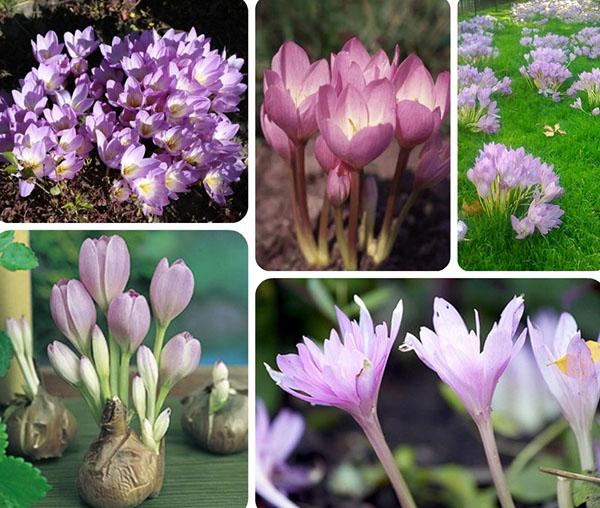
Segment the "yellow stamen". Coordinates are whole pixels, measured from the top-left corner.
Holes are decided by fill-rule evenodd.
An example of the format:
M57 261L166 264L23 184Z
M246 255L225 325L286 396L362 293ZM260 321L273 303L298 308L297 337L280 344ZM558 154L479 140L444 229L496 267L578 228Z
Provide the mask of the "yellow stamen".
M357 126L351 118L348 118L348 120L351 126L352 131L352 135L354 135L356 134L358 130Z
M585 342L586 345L590 351L593 363L598 363L600 360L600 343L590 340ZM550 365L556 365L560 369L563 374L567 374L567 355L565 355L560 358Z

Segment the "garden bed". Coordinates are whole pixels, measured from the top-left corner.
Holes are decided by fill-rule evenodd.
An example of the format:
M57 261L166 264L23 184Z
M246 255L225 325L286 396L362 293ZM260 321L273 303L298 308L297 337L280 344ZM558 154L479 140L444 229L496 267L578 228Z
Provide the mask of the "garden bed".
M3 50L0 56L0 89L11 90L18 86L18 81L37 63L30 51L30 40L53 29L61 39L65 32L92 26L100 39L104 41L136 31L155 29L162 34L169 28L188 31L192 27L209 37L214 48L227 51L227 55L235 54L245 61L240 72L247 73L247 7L242 0L197 3L192 1L169 2L154 0L119 2L108 0L84 2L74 0L59 2L39 1L32 17L11 11L11 3L0 14L0 44ZM4 172L0 172L0 220L8 222L145 222L150 220L141 213L138 205L131 202L119 203L111 199L110 192L114 169L107 178L106 166L99 160L94 150L81 171L59 194L50 195L37 187L28 198L19 198L17 181ZM235 222L243 217L247 209L247 172L243 171L239 181L232 183L233 194L228 197L224 205L218 205L212 201L200 183L193 186L190 192L179 194L179 199L166 206L162 216L153 215L151 220L167 222ZM231 121L241 126L234 140L243 146L242 156L245 162L247 147L247 103L245 94L237 112L229 114Z

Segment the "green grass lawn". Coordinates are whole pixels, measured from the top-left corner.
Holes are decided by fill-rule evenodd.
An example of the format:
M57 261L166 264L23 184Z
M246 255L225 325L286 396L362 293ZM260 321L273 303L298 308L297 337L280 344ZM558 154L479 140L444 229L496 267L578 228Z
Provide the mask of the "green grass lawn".
M544 237L537 232L524 240L516 240L508 217L499 224L482 215L466 217L459 208L459 216L469 225L468 240L459 243L459 263L466 270L600 270L600 117L593 117L570 107L572 99L568 97L558 104L547 98L538 96L537 90L530 88L517 69L524 63L523 55L529 50L519 44L522 25L513 24L509 9L487 12L504 23L504 28L498 29L494 36L494 44L501 53L489 65L499 79L506 75L512 79L513 94L506 96L495 96L500 110L502 128L495 134L472 133L460 126L458 143L459 195L458 204L473 203L477 198L476 189L466 176L484 143L494 142L517 148L522 146L530 153L553 165L565 193L557 202L564 210L563 225ZM552 20L540 28L540 35L550 32L570 36L586 25L569 25ZM600 61L578 57L569 67L574 76L566 84L562 90L567 89L581 71L600 66ZM567 135L548 138L543 135L544 124L557 124L566 131Z

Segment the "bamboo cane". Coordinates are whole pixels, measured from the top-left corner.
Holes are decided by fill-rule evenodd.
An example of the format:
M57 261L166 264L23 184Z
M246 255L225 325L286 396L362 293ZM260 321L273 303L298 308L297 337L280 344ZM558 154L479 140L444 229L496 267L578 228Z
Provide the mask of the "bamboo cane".
M6 318L11 317L17 318L23 315L31 322L32 314L31 283L30 270L12 272L0 267L0 328L4 329ZM17 392L21 393L24 380L15 358L13 358L11 365L6 376L0 379L0 404L8 404ZM29 245L29 231L15 231L15 241Z

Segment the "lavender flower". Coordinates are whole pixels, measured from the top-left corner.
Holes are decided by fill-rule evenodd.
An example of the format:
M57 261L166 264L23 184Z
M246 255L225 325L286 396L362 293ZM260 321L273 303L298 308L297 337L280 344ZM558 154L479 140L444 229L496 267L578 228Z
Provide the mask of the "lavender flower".
M511 223L517 235L517 239L523 239L532 234L536 228L543 236L561 224L560 218L564 213L558 206L549 203L562 195L563 191L559 184L559 180L552 166L544 163L539 159L527 154L523 148L513 149L500 144L489 143L483 147L474 165L467 173L467 177L476 187L483 210L490 216L506 217L511 214ZM516 216L527 206L527 212L524 218L520 219Z
M587 100L588 108L592 110L600 106L600 68L594 68L589 72L583 72L579 75L578 80L571 85L567 92L568 96L574 96L580 92L584 92ZM578 97L576 102L578 106L572 106L577 109L584 110L581 100L582 99Z

